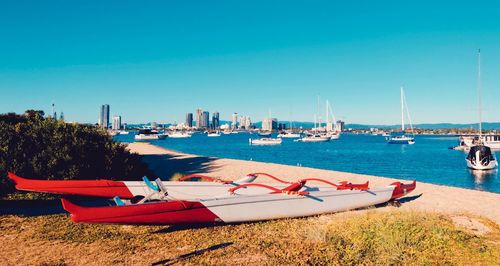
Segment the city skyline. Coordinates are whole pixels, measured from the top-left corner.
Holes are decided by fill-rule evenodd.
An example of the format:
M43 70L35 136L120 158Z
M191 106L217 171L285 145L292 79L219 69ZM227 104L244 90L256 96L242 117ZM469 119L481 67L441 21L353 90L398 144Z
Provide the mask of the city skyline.
M9 26L0 28L0 86L3 102L0 106L0 113L14 112L21 113L28 109L36 109L51 113L51 103L56 103L59 113L64 110L65 120L95 124L95 108L104 102L109 104L129 123L184 121L186 112L200 108L220 111L221 120L230 120L232 112L243 113L261 122L271 108L272 116L283 120L312 121L317 108L317 96L330 101L336 117L349 123L393 125L399 122L399 87L404 84L413 123L471 123L477 121L477 48L482 50L483 117L485 121L500 122L500 77L495 74L500 68L500 23L496 17L500 10L500 5L495 3L468 5L426 2L415 5L368 3L363 4L320 1L308 5L288 0L286 5L266 2L209 4L201 1L194 5L164 2L146 3L105 3L92 7L76 3L62 5L29 1L30 5L8 2L0 12L0 24ZM203 95L203 101L195 98Z

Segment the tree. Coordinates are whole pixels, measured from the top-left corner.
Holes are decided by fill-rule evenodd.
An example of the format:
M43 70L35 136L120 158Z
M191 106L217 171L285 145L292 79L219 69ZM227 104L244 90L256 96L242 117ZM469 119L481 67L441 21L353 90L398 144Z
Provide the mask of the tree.
M75 124L70 124L52 119L44 119L43 111L27 110L23 116L11 113L0 115L0 195L14 191L13 185L7 178L7 172L12 171L19 175L34 179L69 180L105 178L115 180L137 180L148 173L147 167L141 160L140 155L130 153L124 144L113 141L107 132L101 129L90 126Z

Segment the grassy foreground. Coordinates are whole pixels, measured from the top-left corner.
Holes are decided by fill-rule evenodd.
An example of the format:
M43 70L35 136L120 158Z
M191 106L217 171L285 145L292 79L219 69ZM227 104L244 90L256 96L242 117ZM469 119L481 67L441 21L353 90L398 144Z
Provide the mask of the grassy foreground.
M107 265L111 264L140 265L166 265L174 263L197 265L204 264L229 265L254 263L263 264L329 264L333 265L374 264L457 264L490 265L500 261L500 230L495 223L482 220L491 230L486 235L478 236L464 228L457 228L449 218L439 214L392 210L388 211L369 210L358 212L351 212L300 219L289 219L255 223L196 228L157 226L86 225L72 223L67 215L54 215L34 217L0 216L1 244L0 265L22 264L37 265Z

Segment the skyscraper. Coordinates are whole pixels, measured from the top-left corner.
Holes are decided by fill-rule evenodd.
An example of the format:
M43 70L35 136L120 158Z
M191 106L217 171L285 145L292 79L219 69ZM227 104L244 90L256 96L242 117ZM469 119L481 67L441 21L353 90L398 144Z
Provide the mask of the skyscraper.
M232 118L232 122L231 127L232 129L236 129L237 127L237 123L238 115L237 113L233 113Z
M112 129L115 130L120 130L121 128L121 116L114 116L112 122Z
M204 111L202 114L201 125L200 123L202 129L203 128L208 128L209 126L209 113L208 111Z
M191 128L192 126L193 128L193 113L187 113L186 115L186 119L185 124L186 126Z
M201 128L202 115L203 111L201 108L198 108L196 111L196 128Z
M220 127L219 112L214 112L212 116L212 128L215 129L219 128Z
M270 131L274 130L278 128L278 120L275 118L264 118L262 122L262 130L266 131Z
M56 104L52 103L52 118L57 120L57 114L55 110L55 105Z
M99 123L100 127L104 128L108 128L109 126L110 108L111 107L107 104L105 104L101 106L101 110Z

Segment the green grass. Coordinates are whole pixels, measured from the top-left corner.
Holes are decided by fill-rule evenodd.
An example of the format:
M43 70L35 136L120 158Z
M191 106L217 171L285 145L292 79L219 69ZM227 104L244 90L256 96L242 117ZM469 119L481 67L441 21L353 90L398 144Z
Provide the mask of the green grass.
M194 265L212 264L221 265L247 264L252 263L278 265L288 264L317 265L365 265L386 264L397 265L404 264L419 265L438 264L461 265L492 265L500 261L500 230L494 222L482 220L492 231L484 236L478 236L467 229L457 228L447 216L431 213L400 211L384 211L371 210L360 212L351 212L298 219L287 219L255 223L175 230L166 226L133 226L73 224L66 215L57 215L29 218L21 218L17 216L0 216L0 230L26 236L26 241L41 241L49 247L60 248L67 246L77 246L82 249L93 247L96 259L97 264L149 264L164 260ZM227 242L227 246L186 257L181 256L199 250L222 244ZM51 263L71 260L72 255L67 258L52 258L44 260ZM20 230L12 219L22 219L24 229Z

